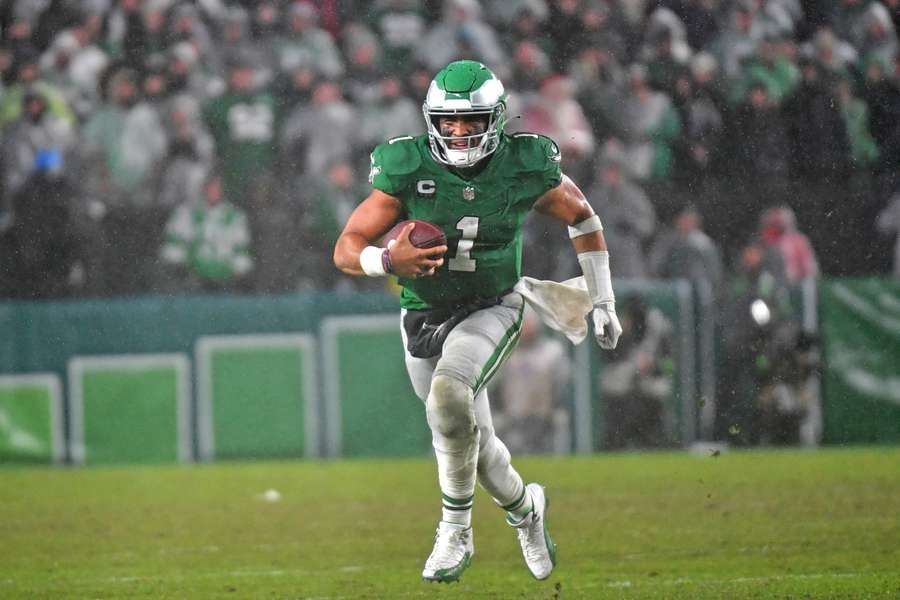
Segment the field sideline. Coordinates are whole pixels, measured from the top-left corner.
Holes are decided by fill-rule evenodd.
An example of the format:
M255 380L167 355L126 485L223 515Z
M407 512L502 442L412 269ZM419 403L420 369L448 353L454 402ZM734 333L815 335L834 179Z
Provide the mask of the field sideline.
M632 598L675 599L900 599L900 448L862 448L815 451L729 451L719 456L678 453L613 454L571 458L527 458L515 462L527 480L544 482L552 502L548 522L559 545L560 565L548 581L534 582L524 567L514 535L482 489L477 492L474 521L476 556L460 584L424 584L420 579L421 565L429 552L440 507L435 468L429 460L241 463L192 466L101 469L0 468L0 598L112 598L403 599L407 598L576 599ZM260 495L269 488L281 492L280 502L268 502Z

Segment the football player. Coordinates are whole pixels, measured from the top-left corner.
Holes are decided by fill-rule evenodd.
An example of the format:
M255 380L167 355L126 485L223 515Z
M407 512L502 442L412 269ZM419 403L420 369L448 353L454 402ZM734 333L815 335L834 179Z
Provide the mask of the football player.
M536 579L547 579L556 563L555 547L546 525L548 501L542 485L526 484L511 464L509 451L493 431L486 386L516 344L522 325L524 297L512 289L521 277L522 225L531 208L566 224L593 304L592 316L596 339L603 348L615 348L621 329L615 311L607 250L600 221L578 187L560 171L560 148L549 138L531 133L505 134L506 96L502 83L480 62L465 60L450 63L431 82L423 107L428 134L394 138L374 148L369 180L374 189L353 212L336 244L334 262L345 273L378 277L395 274L401 287L402 327L407 370L416 394L424 401L437 461L443 508L432 553L424 565L423 578L432 581L456 581L469 564L474 553L471 514L476 479L506 513L506 521L517 531L527 567ZM430 249L417 248L408 239L415 224L408 224L387 248L375 245L399 220L420 218L444 230L448 243Z

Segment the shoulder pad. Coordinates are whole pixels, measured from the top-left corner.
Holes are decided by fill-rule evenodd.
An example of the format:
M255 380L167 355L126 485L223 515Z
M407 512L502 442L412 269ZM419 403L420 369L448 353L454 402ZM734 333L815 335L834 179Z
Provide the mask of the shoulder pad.
M562 157L558 145L549 137L535 133L521 132L510 135L510 143L513 153L523 170L533 170L544 171L549 165L558 165Z
M418 169L422 161L415 137L411 136L400 136L387 141L376 146L372 153L372 164L373 172L376 168L389 177L410 174Z

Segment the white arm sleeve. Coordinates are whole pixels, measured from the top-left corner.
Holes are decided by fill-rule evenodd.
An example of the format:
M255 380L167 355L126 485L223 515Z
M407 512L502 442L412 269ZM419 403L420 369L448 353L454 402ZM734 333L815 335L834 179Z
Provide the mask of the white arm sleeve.
M609 266L609 256L608 251L590 251L577 254L578 261L582 269L590 298L593 306L613 302L615 299L611 283L611 274Z

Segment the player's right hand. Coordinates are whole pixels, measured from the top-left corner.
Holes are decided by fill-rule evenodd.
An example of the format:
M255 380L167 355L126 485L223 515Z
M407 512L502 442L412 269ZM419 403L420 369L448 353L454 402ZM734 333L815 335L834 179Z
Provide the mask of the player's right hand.
M436 271L444 262L443 257L447 250L447 246L443 245L425 249L415 247L409 240L409 234L415 227L415 223L410 223L404 227L399 236L388 244L391 259L392 273L403 278L415 278L434 275Z

